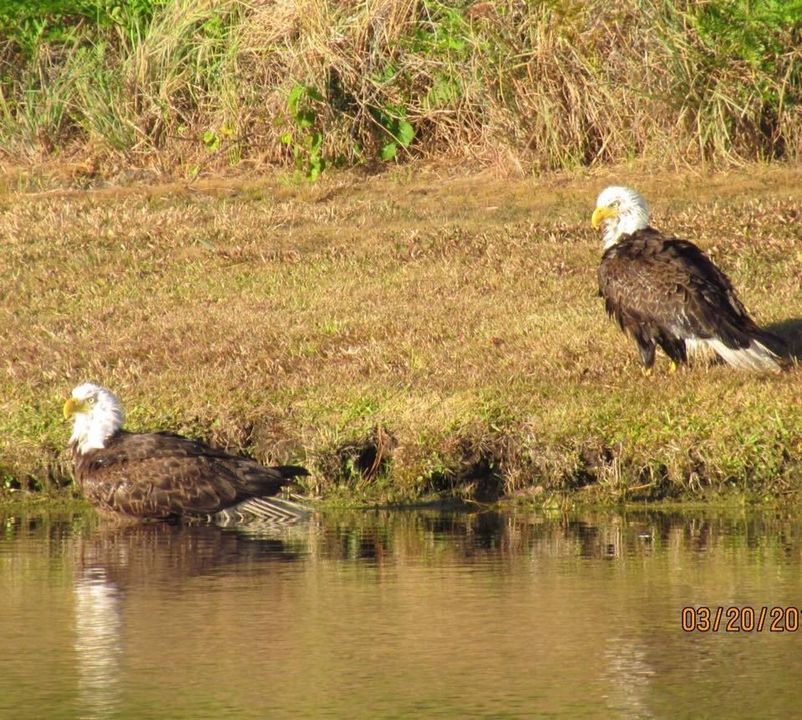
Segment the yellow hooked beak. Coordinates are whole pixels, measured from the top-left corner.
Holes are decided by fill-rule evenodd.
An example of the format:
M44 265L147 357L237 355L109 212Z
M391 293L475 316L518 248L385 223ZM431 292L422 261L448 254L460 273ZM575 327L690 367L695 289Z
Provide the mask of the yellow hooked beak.
M617 209L611 206L606 206L602 207L597 207L592 214L591 223L593 229L597 231L603 222L608 219L618 217L618 213Z
M79 412L82 412L86 410L86 406L84 402L71 397L64 403L63 410L64 420L68 419L73 415Z

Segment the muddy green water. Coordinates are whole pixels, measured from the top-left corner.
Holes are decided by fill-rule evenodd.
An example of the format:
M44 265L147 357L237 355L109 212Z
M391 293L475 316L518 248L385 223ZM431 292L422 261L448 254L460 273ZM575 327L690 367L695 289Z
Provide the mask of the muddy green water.
M802 714L802 630L791 630L802 598L802 520L738 515L599 514L573 518L477 513L370 512L320 516L308 526L277 534L163 525L115 528L80 519L4 518L0 545L0 717L5 718L557 718L791 718ZM725 607L718 631L683 631L682 608ZM749 624L751 607L757 624L761 608L768 608L762 631L727 632L725 625ZM702 612L686 612L686 624L705 626Z

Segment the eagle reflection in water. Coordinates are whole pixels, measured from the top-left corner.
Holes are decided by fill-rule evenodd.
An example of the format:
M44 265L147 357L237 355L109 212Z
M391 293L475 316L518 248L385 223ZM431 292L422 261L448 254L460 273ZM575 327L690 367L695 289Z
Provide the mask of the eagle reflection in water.
M108 582L105 571L101 568L86 568L75 580L74 594L75 598L75 653L77 658L79 691L84 717L108 717L118 705L120 691L119 686L120 664L122 653L122 622L120 593L113 583Z
M130 672L131 656L136 654L130 643L143 629L159 635L159 611L166 592L187 602L203 603L205 592L224 587L232 575L257 576L259 585L264 587L265 602L270 602L270 585L279 585L263 579L308 553L309 526L293 527L258 536L253 528L232 530L206 525L149 523L133 525L99 524L77 540L74 588L75 630L74 649L77 662L80 716L87 718L110 717L120 710L123 700L123 673Z

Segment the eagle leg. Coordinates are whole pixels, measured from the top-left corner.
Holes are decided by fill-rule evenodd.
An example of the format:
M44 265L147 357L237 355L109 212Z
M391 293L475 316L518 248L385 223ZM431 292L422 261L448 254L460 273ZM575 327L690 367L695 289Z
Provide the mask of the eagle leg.
M655 345L652 340L640 337L636 337L636 341L640 352L641 361L645 369L649 369L654 365L655 359Z
M683 364L687 362L687 353L684 339L662 335L656 340L660 346L669 357L674 365Z

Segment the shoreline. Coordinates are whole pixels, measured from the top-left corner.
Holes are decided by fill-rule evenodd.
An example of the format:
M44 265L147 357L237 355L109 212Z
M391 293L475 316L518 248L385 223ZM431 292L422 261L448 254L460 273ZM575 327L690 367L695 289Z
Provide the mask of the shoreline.
M597 190L615 181L640 189L653 207L656 227L699 243L729 275L757 322L802 339L802 302L796 281L802 261L802 167L790 164L760 165L725 171L656 173L640 165L516 179L412 167L367 178L355 173L332 174L313 184L288 182L286 175L201 178L197 183L23 193L2 182L0 235L8 246L11 272L0 332L12 339L2 378L0 475L48 493L69 477L61 403L74 385L91 379L114 389L127 407L129 430L172 430L272 464L294 461L310 467L309 495L392 503L442 497L483 501L507 497L539 505L594 496L605 502L709 497L720 492L783 498L802 489L802 417L798 367L778 376L760 376L696 362L673 376L661 356L650 379L641 376L635 346L606 318L594 284L601 243L588 224Z

